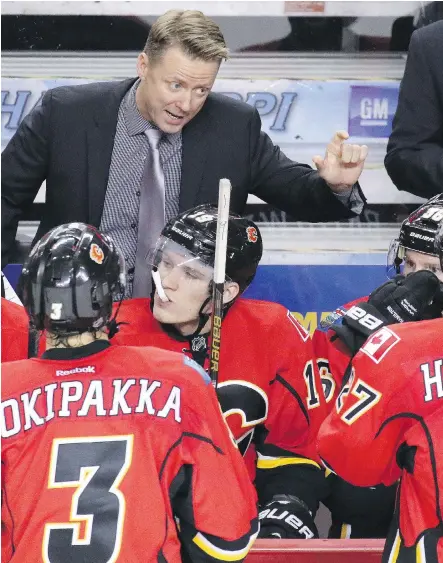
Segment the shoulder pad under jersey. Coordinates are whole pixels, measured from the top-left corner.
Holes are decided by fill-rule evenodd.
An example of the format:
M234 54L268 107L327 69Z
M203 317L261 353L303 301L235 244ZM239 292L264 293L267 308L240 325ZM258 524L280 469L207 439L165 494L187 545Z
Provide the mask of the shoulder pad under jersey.
M197 372L199 373L206 385L210 383L211 383L211 379L207 373L202 366L200 366L197 362L190 358L184 355L183 356L183 360L185 365L193 369Z

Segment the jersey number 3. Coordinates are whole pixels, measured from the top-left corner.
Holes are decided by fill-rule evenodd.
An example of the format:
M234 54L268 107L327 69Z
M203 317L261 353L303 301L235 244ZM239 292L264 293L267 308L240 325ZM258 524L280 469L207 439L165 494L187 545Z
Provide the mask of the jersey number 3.
M45 563L51 563L55 561L77 562L112 563L117 560L120 550L125 511L125 498L118 488L132 462L133 435L126 436L92 437L69 439L57 439L53 441L48 483L48 488L75 488L72 498L69 523L48 523L45 527L42 552Z

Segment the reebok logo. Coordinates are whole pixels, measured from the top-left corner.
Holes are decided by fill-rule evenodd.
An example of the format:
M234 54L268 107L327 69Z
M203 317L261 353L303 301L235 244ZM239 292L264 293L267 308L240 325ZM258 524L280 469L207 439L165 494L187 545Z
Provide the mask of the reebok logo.
M91 366L80 367L76 367L69 370L56 370L55 376L65 376L82 373L95 374L95 366Z

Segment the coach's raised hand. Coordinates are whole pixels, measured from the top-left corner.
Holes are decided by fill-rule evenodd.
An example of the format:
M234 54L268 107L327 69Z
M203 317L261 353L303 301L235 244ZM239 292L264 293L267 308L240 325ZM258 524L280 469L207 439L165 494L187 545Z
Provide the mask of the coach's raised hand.
M336 132L330 143L327 146L324 159L319 155L314 156L312 159L320 175L327 183L333 192L339 193L349 190L358 180L364 167L365 160L368 153L368 149L367 145L347 144L343 142L350 137L346 131L341 130Z

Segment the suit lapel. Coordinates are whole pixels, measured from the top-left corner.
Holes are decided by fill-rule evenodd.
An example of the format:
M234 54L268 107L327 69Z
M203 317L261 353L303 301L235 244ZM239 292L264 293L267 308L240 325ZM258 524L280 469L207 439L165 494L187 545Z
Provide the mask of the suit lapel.
M87 132L88 162L89 222L99 228L103 210L116 129L119 109L121 101L124 96L136 79L130 79L119 82L111 93L103 95L99 105L94 111L93 121Z
M181 184L179 202L179 208L180 212L188 210L198 204L198 193L201 187L203 174L208 152L210 136L207 133L210 128L210 119L206 107L207 101L202 110L190 122L183 130L182 141L182 159Z

